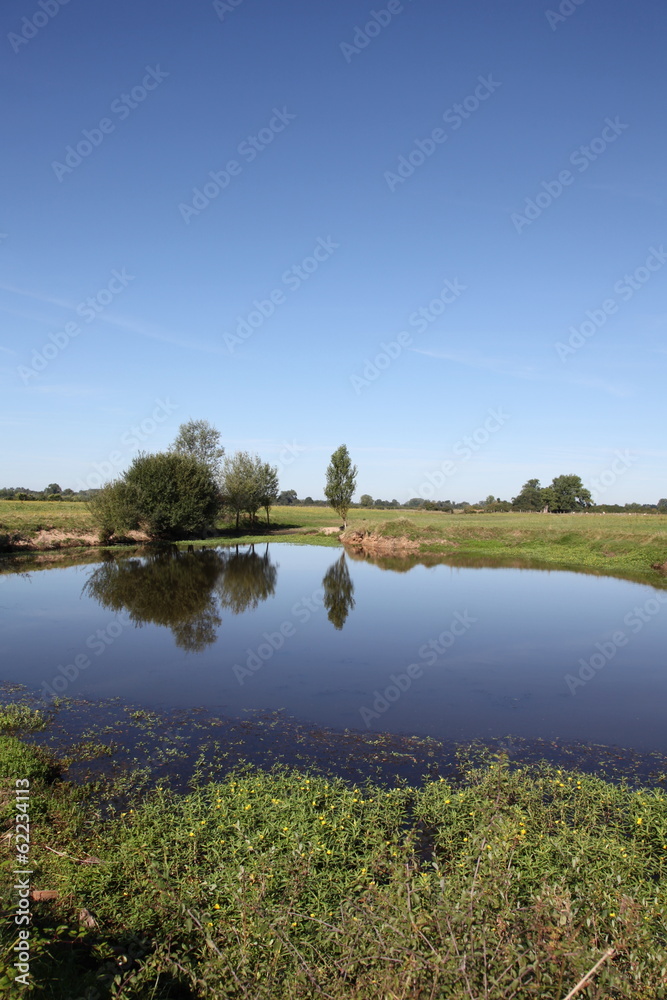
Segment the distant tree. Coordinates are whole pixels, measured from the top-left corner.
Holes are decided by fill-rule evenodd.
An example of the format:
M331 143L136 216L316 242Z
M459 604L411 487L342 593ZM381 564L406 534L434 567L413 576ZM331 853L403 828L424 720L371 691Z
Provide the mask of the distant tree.
M325 495L329 504L342 519L347 528L347 515L356 486L357 467L352 465L347 447L344 443L332 454L330 463L327 469L326 477Z
M270 508L277 503L279 492L278 471L277 466L272 466L268 463L261 463L257 471L259 482L259 490L260 494L259 498L261 507L266 511L268 525L270 522Z
M43 491L45 495L54 494L59 494L62 492L60 486L56 483L51 483Z
M523 486L518 496L512 499L512 505L515 510L520 511L541 511L545 505L543 497L543 491L540 485L539 479L529 479Z
M416 509L423 507L424 503L424 499L420 497L415 497L407 501L404 505L405 508L409 508Z
M18 492L16 495L16 499L22 502L27 500L28 498L28 494L24 492Z
M373 506L373 499L371 495L367 494L363 494L360 499L360 506L363 508L368 508Z
M657 509L661 512L667 512L667 498L661 498L657 504Z
M556 513L565 513L588 509L594 505L589 490L584 487L580 477L573 474L568 474L555 477L545 494L549 511Z
M303 501L303 505L306 506L314 505L315 503L314 499L310 496L307 496Z
M276 502L280 506L296 504L298 499L297 494L295 490L287 490L280 493Z
M65 496L74 496L74 492L71 488L67 488L62 491L62 495Z
M206 420L202 419L196 420L192 419L180 425L178 435L169 450L174 453L188 455L207 465L215 475L219 474L221 461L225 454L225 450L220 443L220 432Z

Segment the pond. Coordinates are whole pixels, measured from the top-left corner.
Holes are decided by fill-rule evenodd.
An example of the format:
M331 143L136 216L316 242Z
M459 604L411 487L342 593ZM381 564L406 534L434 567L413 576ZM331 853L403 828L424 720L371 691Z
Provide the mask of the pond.
M238 719L251 710L282 710L299 721L340 730L405 733L457 741L515 736L627 746L644 751L667 751L664 711L667 700L667 592L613 578L529 569L419 564L419 560L375 562L352 558L341 549L281 543L256 547L160 551L147 554L107 554L97 563L0 575L0 640L3 681L22 684L48 702L57 696L93 699L118 698L153 709L202 707Z

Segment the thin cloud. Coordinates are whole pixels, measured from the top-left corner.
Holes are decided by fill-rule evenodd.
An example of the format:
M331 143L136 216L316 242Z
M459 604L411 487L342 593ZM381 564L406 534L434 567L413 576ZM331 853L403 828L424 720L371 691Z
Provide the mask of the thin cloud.
M227 353L222 347L215 347L191 341L186 341L170 333L164 331L156 325L132 318L120 315L110 315L102 313L95 318L102 322L130 333L134 333L144 337L166 343L189 350L195 350L216 355L223 355ZM75 313L79 303L75 303L37 292L25 290L5 283L0 283L0 289L15 294L60 307Z

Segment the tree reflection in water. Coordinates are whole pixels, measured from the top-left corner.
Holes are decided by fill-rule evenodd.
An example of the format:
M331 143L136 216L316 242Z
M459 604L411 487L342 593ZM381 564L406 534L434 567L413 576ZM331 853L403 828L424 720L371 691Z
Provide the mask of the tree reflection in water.
M260 557L253 549L249 552L203 549L196 552L184 552L175 547L160 550L141 557L112 557L96 569L84 586L84 593L96 599L102 606L115 612L126 611L137 626L149 623L170 628L179 647L192 652L200 651L216 641L218 627L223 623L219 611L224 608L235 614L256 606L275 592L278 567L269 560L268 545L266 553Z
M354 586L348 570L345 553L329 568L322 581L322 585L324 592L324 605L328 612L328 620L341 631L350 611L355 607L354 595Z

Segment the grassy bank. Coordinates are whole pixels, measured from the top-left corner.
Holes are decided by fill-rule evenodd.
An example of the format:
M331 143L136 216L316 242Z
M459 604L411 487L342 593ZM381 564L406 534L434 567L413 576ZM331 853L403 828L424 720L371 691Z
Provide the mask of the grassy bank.
M18 777L31 780L31 886L57 894L50 900L32 901L31 973L39 995L59 1000L76 997L235 998L413 998L561 1000L611 948L614 953L601 965L582 998L654 1000L667 996L667 798L659 791L635 791L551 767L512 770L501 760L465 770L456 784L439 779L417 787L360 786L295 770L237 771L218 783L195 784L187 795L159 787L133 798L131 774L115 784L79 787L61 779L45 753L4 734L0 739L3 825L8 834L14 829L13 784ZM11 984L15 928L4 924L2 994L20 995ZM13 846L4 862L3 909L10 914L15 907Z
M492 562L498 564L580 570L611 575L667 586L667 516L658 515L588 514L554 515L507 513L469 515L378 510L374 511L352 510L347 541L364 536L369 541L392 543L407 539L415 552L430 556L441 556L451 563ZM71 503L0 501L0 540L19 537L35 551L95 544L90 516L83 504ZM208 546L281 541L336 546L340 537L319 533L325 528L335 528L339 522L332 510L322 507L274 507L269 528L260 523L249 533L237 533L227 525L219 524L219 534L202 542Z

